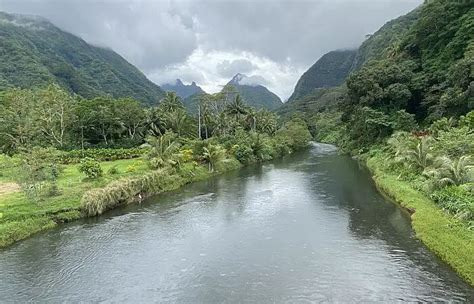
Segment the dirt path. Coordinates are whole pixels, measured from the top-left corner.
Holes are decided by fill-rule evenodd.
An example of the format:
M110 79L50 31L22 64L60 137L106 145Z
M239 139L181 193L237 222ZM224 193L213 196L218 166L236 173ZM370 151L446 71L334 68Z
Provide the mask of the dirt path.
M16 192L20 190L20 189L19 185L15 183L10 182L8 183L0 183L0 196L7 194Z

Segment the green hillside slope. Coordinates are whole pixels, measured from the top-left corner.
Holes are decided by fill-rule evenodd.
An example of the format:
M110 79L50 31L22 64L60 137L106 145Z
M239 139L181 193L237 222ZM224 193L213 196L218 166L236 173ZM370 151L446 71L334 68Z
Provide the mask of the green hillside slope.
M103 95L109 94L115 97L131 97L149 104L155 103L164 96L164 92L155 84L146 78L144 74L112 50L93 46L83 40L56 27L45 19L39 17L11 14L0 12L0 90L10 87L30 88L35 86L40 87L55 82L73 92L88 98Z

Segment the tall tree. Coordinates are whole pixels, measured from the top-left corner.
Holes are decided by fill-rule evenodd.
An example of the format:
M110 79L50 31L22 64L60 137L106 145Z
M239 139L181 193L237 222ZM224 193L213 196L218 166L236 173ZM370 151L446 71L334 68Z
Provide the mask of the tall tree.
M46 137L49 142L54 146L61 148L65 145L66 132L73 122L73 106L74 102L73 97L62 89L57 85L50 85L46 89L38 91L35 110L36 112L40 130Z

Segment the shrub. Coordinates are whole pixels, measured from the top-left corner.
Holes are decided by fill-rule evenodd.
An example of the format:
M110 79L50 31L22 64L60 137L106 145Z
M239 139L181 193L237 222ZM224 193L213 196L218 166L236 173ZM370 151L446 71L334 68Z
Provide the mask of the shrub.
M110 167L107 172L110 175L116 175L120 172L119 171L116 165L115 165L111 167Z
M298 150L307 146L312 137L308 129L306 124L303 120L298 118L294 118L288 122L281 128L277 131L276 135L276 139L283 142L287 145L293 150Z
M250 163L254 161L256 161L255 160L252 148L249 146L245 144L240 144L242 145L237 145L237 147L235 149L235 156L239 162L243 163L244 164Z
M50 183L46 188L46 195L50 197L59 195L60 193L61 195L61 191L60 191L58 186L56 182L52 183Z
M126 169L126 172L129 173L136 172L137 169L135 165L128 165Z
M181 161L184 162L189 162L193 160L193 150L191 149L182 149L180 152L181 157Z
M448 130L444 131L444 130L438 132L436 139L433 143L433 150L440 155L445 155L449 157L459 158L460 156L467 155L474 155L474 133L466 127L459 128L452 128Z
M223 159L216 164L216 170L224 172L237 169L241 166L241 164L238 160L233 157L229 158L227 158Z
M91 179L95 179L100 177L103 175L103 171L98 161L91 158L84 158L80 163L79 168L79 172L85 174L87 178Z
M53 148L43 148L35 147L30 151L20 155L20 164L18 174L16 174L16 179L29 199L35 201L39 201L43 195L55 195L59 192L56 185L57 179L60 173L60 169L57 163L58 155L58 151ZM46 189L48 191L42 191Z
M474 195L468 191L461 187L457 186L450 186L442 188L436 191L431 195L431 199L432 199L437 203L444 209L453 214L457 217L468 221L473 222L474 220Z
M124 159L129 159L136 158L141 156L149 150L145 148L132 148L128 149L122 148L116 149L104 148L101 149L89 149L81 150L63 151L59 154L60 162L64 164L68 164L79 163L82 159L86 158L90 158L94 159L98 161L110 161Z
M0 177L7 175L8 171L9 171L15 166L15 162L13 158L4 154L0 154Z
M159 157L155 157L150 159L148 164L150 168L155 170L158 169L163 168L165 165L165 163L163 159Z
M282 142L277 140L276 139L274 145L275 157L282 157L291 153L292 152L290 147L289 146L286 142Z

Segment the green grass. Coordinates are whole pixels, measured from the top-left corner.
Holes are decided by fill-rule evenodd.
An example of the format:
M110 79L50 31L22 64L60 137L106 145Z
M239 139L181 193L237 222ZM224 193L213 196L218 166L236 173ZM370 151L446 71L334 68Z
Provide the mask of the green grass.
M103 187L112 181L121 178L140 175L148 170L147 164L142 159L128 159L101 163L104 173L102 178L95 180L87 180L77 169L78 165L66 165L58 180L58 186L61 193L60 195L44 199L44 201L37 203L32 202L27 199L23 192L17 192L0 196L0 247L3 247L25 238L39 231L53 227L58 223L70 221L81 217L80 202L83 194L89 189ZM14 171L5 173L1 178L0 182L10 182L14 181ZM112 175L107 174L108 169L115 165L118 170L118 174ZM132 165L136 171L130 172L126 170Z
M37 232L54 227L61 223L96 214L89 214L84 207L83 197L85 193L111 193L114 199L96 203L105 205L98 214L126 203L134 202L134 198L137 193L142 193L145 197L167 191L174 190L188 183L208 178L213 175L239 168L241 164L235 159L228 159L219 166L219 172L209 173L206 166L189 163L184 164L179 172L172 170L151 171L143 159L130 159L105 162L100 162L105 176L95 180L88 180L78 170L78 165L65 165L63 170L58 180L58 186L61 194L57 196L46 198L42 202L36 203L29 201L22 191L0 196L0 248L5 247L28 237ZM0 182L14 182L13 174L4 175ZM111 167L116 167L119 173L112 175L107 173ZM117 191L113 192L109 190L117 190L117 186L124 187L117 197ZM149 176L159 175L150 183ZM135 189L128 189L131 180ZM130 167L135 169L130 173ZM165 172L160 176L161 171Z
M383 170L383 159L376 156L367 160L367 165L374 175L374 179L379 189L405 208L415 213L411 216L413 228L417 236L427 247L448 264L462 277L470 284L474 286L474 232L469 229L467 223L460 221L438 207L435 203L422 193L412 188L408 182L400 180L394 175Z

